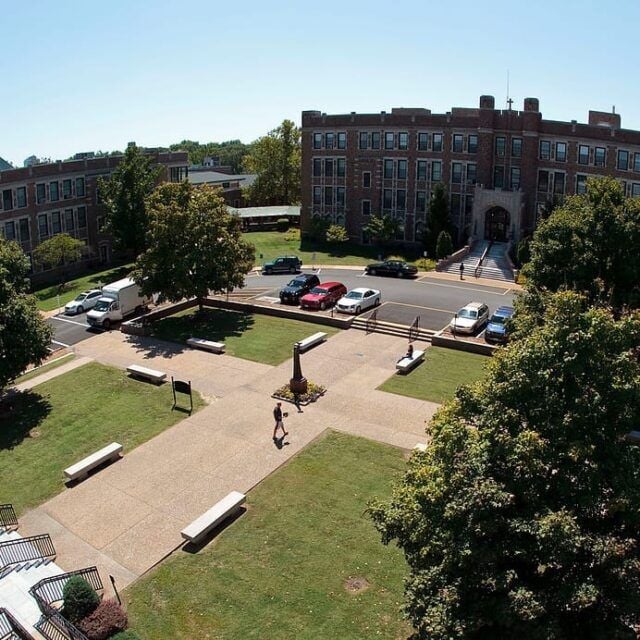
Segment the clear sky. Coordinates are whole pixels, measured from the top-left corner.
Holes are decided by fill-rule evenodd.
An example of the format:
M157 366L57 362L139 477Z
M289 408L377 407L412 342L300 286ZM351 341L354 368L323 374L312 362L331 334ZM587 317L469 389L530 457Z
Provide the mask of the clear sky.
M318 109L328 113L375 112L397 106L423 106L442 113L452 106L476 106L480 94L494 94L497 107L505 103L507 69L515 108L521 108L524 96L538 97L544 118L586 121L588 108L610 111L614 104L626 128L640 129L640 89L637 45L640 9L639 0L619 0L609 3L591 0L394 1L324 0L313 2L198 0L107 0L30 0L22 2L0 0L0 156L19 165L31 154L60 159L79 151L122 149L131 139L144 146L163 146L187 138L204 142L238 138L248 143L289 118L299 123L301 109Z

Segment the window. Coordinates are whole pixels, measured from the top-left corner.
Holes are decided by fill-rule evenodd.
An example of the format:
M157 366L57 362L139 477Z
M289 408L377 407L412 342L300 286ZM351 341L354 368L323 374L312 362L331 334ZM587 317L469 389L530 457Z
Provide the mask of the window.
M388 209L392 208L393 204L392 197L392 190L390 189L384 189L383 192L383 208Z
M184 181L187 177L188 171L187 167L181 166L183 167L169 167L169 181L173 183L178 183ZM84 178L76 178L76 196L85 196L85 191ZM81 194L78 190L78 186L80 180L82 185L80 186L82 190Z
M640 183L633 183L632 185L632 189L631 193L632 197L639 197L640 195Z
M333 149L334 147L334 134L333 132L329 132L325 134L325 149Z
M15 225L15 221L9 221L4 224L4 235L7 241L12 241L16 239Z
M80 206L77 210L77 220L79 229L84 229L87 227L86 206Z
M62 232L61 215L59 211L51 212L51 222L52 234L54 235Z
M424 213L426 210L426 191L416 191L416 212Z
M387 150L394 149L394 143L395 137L393 132L385 132L385 147L383 147Z
M477 177L477 163L467 163L467 183L471 184L475 184Z
M597 167L604 167L606 163L606 149L601 147L596 147L594 154L594 165Z
M578 163L584 165L589 165L589 157L590 147L587 145L578 145Z
M49 234L48 227L48 222L46 214L42 214L38 216L38 224L39 238L42 239L47 238Z
M629 152L625 150L618 150L617 155L617 168L620 170L627 170L629 163Z
M371 186L371 172L363 172L363 188L370 188Z
M540 143L540 150L539 154L541 159L546 160L551 160L551 142L547 140L541 140Z
M417 171L416 176L417 180L427 180L427 161L423 160L417 160Z
M522 156L522 138L512 138L511 143L511 156L518 158Z
M512 167L510 177L510 185L513 190L518 190L520 187L520 179L521 171L519 167Z
M397 209L402 210L406 209L406 190L402 189L398 189L396 192L396 205Z
M538 173L538 191L548 192L549 188L549 172L541 169Z
M371 135L371 148L375 150L376 150L380 149L381 141L381 136L380 132L372 132Z
M397 169L397 178L400 180L406 180L407 176L407 160L403 159L398 160Z
M314 133L313 140L313 148L316 149L321 149L322 147L322 134L320 133Z
M313 176L316 177L320 177L322 174L322 160L319 158L314 158L313 161Z
M431 164L431 182L439 182L442 178L442 162L439 160L434 160Z
M26 187L22 186L17 188L16 192L17 198L17 207L22 208L27 206L27 200Z
M359 135L359 149L364 150L368 149L369 137L368 132L360 132Z
M456 218L460 215L461 207L461 198L460 194L451 194L451 216Z
M504 166L496 166L494 169L494 188L504 188Z
M565 174L561 172L554 172L554 194L560 195L564 194L565 184Z
M455 184L460 184L462 181L462 169L463 165L459 162L453 162L452 167L451 182Z
M72 197L72 183L71 179L66 179L64 180L63 181L63 199L68 199Z
M84 177L78 177L80 178L76 178L76 196L79 197L84 197L85 195L85 182ZM186 168L182 167L180 167L180 169L184 169L186 172Z
M30 242L30 235L29 218L24 218L19 221L20 240L23 242Z
M345 177L346 171L346 159L344 158L338 158L337 161L337 176L340 177Z
M333 177L333 159L325 159L325 177Z
M453 134L452 143L452 151L458 153L463 153L463 142L464 138L462 134Z
M52 182L51 181L49 190L50 192L50 201L58 201L59 199L59 184L56 180L56 182Z
M567 148L567 144L564 142L556 142L555 147L555 160L558 162L565 162L566 160Z
M398 147L400 150L404 150L408 149L408 133L406 132L400 132L398 135Z
M11 189L5 189L2 193L3 208L5 211L13 209L13 195Z
M346 132L339 132L337 135L337 148L340 149L346 149Z
M432 150L435 152L441 152L443 145L443 133L434 133L432 137Z
M384 162L384 168L383 175L384 179L392 179L393 175L394 163L392 159L385 159Z
M582 194L586 193L586 182L587 176L583 174L577 174L576 177L576 194Z
M65 231L73 231L75 228L74 220L73 209L65 209L64 213L65 227Z
M345 205L345 187L338 186L336 189L336 203L338 207L344 207Z
M633 170L636 172L640 173L640 153L635 153L634 156Z
M37 204L40 204L46 201L46 188L44 183L40 183L36 185L36 200Z
M361 203L361 211L363 216L369 216L371 211L371 201L369 200L362 200Z
M314 186L313 191L313 204L318 206L321 205L322 201L322 191L320 186Z
M502 136L498 136L495 140L495 152L498 157L504 157L505 153L506 145L506 138Z
M428 133L427 133L421 132L423 133L418 133L418 150L423 151L429 150L428 149Z
M325 187L324 190L324 204L328 207L333 206L333 188L331 187Z
M477 153L478 141L478 136L474 134L472 134L468 136L468 153Z

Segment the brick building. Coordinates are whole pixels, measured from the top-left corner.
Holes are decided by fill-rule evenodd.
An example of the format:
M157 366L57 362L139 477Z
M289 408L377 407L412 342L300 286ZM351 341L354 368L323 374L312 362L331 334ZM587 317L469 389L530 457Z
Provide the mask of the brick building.
M113 257L111 237L101 232L103 212L99 203L98 190L98 178L108 178L124 156L108 156L38 165L23 168L0 171L0 234L8 239L17 241L29 257L38 243L62 231L85 242L85 248L82 259L75 269L79 270L91 264L110 263ZM147 151L148 155L163 168L160 179L176 182L188 177L188 160L186 152L155 152ZM34 264L33 279L37 281L55 277L55 270L50 269L46 271Z
M640 132L622 129L620 114L589 111L588 124L543 120L537 98L525 98L522 111L496 109L493 96L481 96L478 108L454 108L446 114L434 114L424 108L393 108L391 113L332 115L306 110L302 114L302 198L301 223L304 228L315 214L345 226L352 240L368 242L363 228L372 214L389 213L400 221L397 241L420 242L430 195L436 182L445 183L449 199L451 219L459 244L470 238L512 242L533 230L545 208L569 195L584 192L586 177L609 175L621 180L628 195L640 196Z

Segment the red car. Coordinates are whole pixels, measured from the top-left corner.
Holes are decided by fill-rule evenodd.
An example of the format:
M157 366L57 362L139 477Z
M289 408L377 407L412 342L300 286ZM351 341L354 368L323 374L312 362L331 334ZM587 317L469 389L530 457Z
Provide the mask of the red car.
M342 283L336 282L327 282L319 284L308 293L301 298L300 302L301 308L318 309L323 310L330 306L334 305L347 291L346 287Z

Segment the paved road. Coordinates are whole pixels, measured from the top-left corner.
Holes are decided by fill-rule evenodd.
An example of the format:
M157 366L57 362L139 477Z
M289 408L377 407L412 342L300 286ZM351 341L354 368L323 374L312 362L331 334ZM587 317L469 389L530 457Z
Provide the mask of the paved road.
M86 321L86 313L70 316L62 314L50 317L47 321L54 329L54 338L51 346L53 350L65 347L71 346L94 335L98 330L90 329Z

